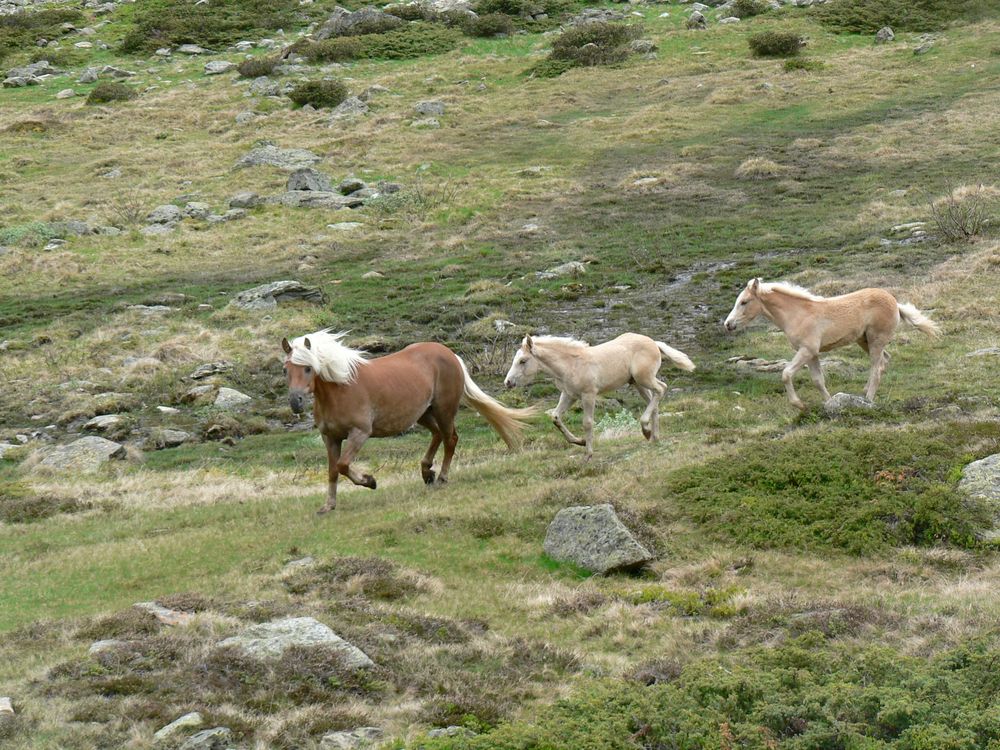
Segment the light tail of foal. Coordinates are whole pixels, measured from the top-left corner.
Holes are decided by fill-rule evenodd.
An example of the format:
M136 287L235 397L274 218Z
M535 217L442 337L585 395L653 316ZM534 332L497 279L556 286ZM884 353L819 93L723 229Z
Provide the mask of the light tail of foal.
M925 334L932 337L937 337L941 335L941 329L939 325L920 312L914 305L907 303L897 303L897 308L901 319L909 323Z
M694 371L696 367L689 357L682 352L673 348L663 342L655 341L657 346L662 355L671 361L678 368L689 372Z
M512 450L520 447L523 439L522 432L528 425L526 421L539 413L538 408L526 408L516 409L507 407L484 392L473 380L464 361L456 355L464 373L464 389L462 401L476 410L491 426Z

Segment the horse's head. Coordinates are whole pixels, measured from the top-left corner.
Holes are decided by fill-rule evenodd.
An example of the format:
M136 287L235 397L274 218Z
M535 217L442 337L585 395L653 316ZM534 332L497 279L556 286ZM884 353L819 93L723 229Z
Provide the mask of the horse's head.
M505 386L510 388L529 384L540 368L534 352L534 345L531 335L525 337L520 348L516 352L510 369L505 378Z
M727 331L735 331L739 326L744 325L752 321L762 313L763 309L760 299L760 291L761 281L758 277L749 281L738 297L731 312L726 319L724 324Z
M283 338L281 343L286 356L283 369L289 389L289 406L296 415L304 412L306 396L313 393L315 373L311 365L293 363L293 348L287 338ZM308 337L304 339L303 344L306 349L311 349L311 344Z

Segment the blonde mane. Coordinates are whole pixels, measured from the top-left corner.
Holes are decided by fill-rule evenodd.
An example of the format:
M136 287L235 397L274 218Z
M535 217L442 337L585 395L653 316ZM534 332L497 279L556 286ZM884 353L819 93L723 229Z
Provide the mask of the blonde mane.
M558 345L579 348L589 348L589 344L581 340L566 336L558 336L544 335L542 336L532 336L532 341L544 345Z
M311 367L322 380L340 384L347 384L353 382L360 366L366 364L365 353L350 348L341 343L347 332L332 334L328 328L294 339L291 343L292 350L289 358L293 364ZM305 338L309 338L310 348L305 348Z
M783 282L761 283L761 293L779 292L792 297L814 301L825 299L800 286Z

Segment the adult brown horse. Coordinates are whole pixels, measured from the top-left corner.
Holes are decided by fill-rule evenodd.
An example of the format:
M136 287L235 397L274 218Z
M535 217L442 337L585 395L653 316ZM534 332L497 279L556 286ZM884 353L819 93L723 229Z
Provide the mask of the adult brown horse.
M287 356L284 369L290 392L290 405L294 413L303 412L306 394L314 394L314 418L326 445L328 457L328 494L320 515L336 507L337 482L341 473L357 485L376 489L375 477L360 473L350 466L367 438L397 436L417 423L431 431L431 443L420 465L424 483L434 483L433 459L442 441L446 447L437 482L446 483L458 438L454 423L460 403L472 406L483 416L510 448L519 447L524 421L537 413L535 409L510 409L489 396L474 383L464 362L446 346L431 342L415 343L395 353L369 361L363 353L342 344L343 335L323 330L292 340L282 339L282 346Z

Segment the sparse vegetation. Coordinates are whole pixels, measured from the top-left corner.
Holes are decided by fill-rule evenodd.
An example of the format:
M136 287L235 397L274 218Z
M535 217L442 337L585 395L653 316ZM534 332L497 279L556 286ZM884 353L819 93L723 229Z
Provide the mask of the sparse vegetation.
M116 82L106 81L100 83L93 88L86 99L87 104L102 104L123 101L128 101L137 97L137 92L130 86Z
M514 24L510 17L501 13L488 13L468 19L464 27L465 32L471 36L482 37L494 37L500 35L507 35L513 32Z
M300 106L310 105L316 108L334 108L347 98L348 92L346 85L340 80L321 80L306 82L296 85L288 94L289 98L296 104Z
M783 66L785 70L790 72L799 71L809 71L813 72L823 70L825 66L822 61L809 58L796 57L791 59L785 60Z
M585 66L606 65L621 62L629 55L627 44L641 36L641 26L604 22L595 22L572 27L561 34L554 40L551 55L552 59L570 61L576 66Z
M0 16L0 62L4 62L13 53L36 47L38 38L55 39L62 36L62 24L79 22L84 16L78 9L46 8L34 12L10 14Z
M272 75L275 69L280 62L278 56L272 55L262 55L249 58L239 64L237 69L240 76L246 78L254 78Z
M730 9L732 15L741 19L745 19L765 13L768 9L767 4L761 0L735 0Z
M1000 214L1000 191L996 187L977 186L965 186L954 189L947 196L931 201L930 206L932 219L939 234L950 242L967 241L982 235L986 229Z
M365 59L406 59L448 52L457 45L461 37L460 31L436 24L414 22L394 30L383 33L341 37L337 37L317 42L306 42L296 49L309 60L320 62L338 62Z
M762 57L787 57L798 55L803 45L800 35L794 32L788 32L771 30L754 34L748 38L748 44L754 55Z
M819 17L823 23L839 31L858 33L874 33L884 26L890 26L896 30L919 32L936 31L959 19L975 20L996 15L997 9L995 5L985 0L831 0L817 10Z

